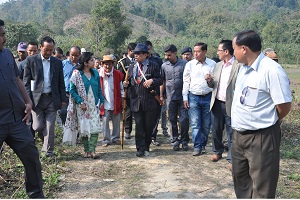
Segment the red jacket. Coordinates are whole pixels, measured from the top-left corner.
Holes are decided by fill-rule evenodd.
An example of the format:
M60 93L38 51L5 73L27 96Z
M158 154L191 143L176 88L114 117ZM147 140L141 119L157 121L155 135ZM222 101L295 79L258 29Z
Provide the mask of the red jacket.
M122 112L122 98L120 84L122 82L123 78L124 75L120 71L116 70L113 70L114 92L114 114L118 114L118 113ZM104 87L103 78L104 77L100 76L100 83L103 95L104 97Z

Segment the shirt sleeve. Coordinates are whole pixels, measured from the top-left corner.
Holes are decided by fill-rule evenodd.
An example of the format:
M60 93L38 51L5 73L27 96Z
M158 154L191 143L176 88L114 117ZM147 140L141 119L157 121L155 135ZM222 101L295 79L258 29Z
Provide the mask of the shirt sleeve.
M190 63L187 63L185 66L185 68L183 74L183 89L182 91L183 101L187 101L188 100L188 96L190 84Z

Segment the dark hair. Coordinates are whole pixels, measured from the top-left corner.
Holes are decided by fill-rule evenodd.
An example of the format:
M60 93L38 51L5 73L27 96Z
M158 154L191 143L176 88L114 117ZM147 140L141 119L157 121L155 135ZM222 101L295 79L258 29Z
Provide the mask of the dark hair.
M256 52L262 51L261 50L262 46L261 41L261 39L259 35L253 30L245 30L240 32L235 35L236 39L235 44L236 42L236 45L240 46L244 45L248 47L251 51Z
M66 53L66 56L69 56L70 54L70 52L68 50Z
M168 46L164 48L164 52L172 51L170 52L173 53L177 52L177 47L175 45L171 44L172 45L168 45Z
M232 54L233 56L234 49L233 51L232 40L220 40L222 41L218 44L222 44L222 49L224 50L228 50L231 56Z
M206 44L202 42L199 42L195 44L194 47L197 46L201 46L201 50L204 51L204 50L207 51L207 44Z
M4 26L4 22L1 18L0 21L0 26Z
M221 61L218 57L212 57L214 58L210 58L217 63Z
M147 41L144 42L145 45L153 47L151 46L153 46L151 42L147 40Z
M80 55L81 53L81 48L78 46L71 46L70 50L70 52L72 48L77 48L79 52Z
M82 71L84 69L84 65L85 61L86 63L92 58L93 54L94 53L88 52L83 52L80 56L78 60L79 66L78 65L77 69Z
M57 53L56 52L63 55L63 51L60 47L56 47L54 50L53 54Z
M137 45L136 43L129 43L127 47L128 50L133 51ZM126 51L126 53L127 53L127 52Z
M29 45L33 45L37 46L38 49L38 44L39 43L30 41L27 46L28 48Z
M54 40L50 37L48 36L46 36L42 38L40 42L40 45L43 46L44 44L44 42L53 43L54 46L55 44Z

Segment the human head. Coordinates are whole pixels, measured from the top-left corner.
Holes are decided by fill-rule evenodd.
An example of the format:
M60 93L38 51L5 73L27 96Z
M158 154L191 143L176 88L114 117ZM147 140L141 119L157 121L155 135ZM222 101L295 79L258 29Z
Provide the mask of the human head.
M111 72L114 65L115 65L116 61L112 55L104 55L102 60L100 61L102 66L106 73L110 73Z
M174 64L175 63L177 62L177 47L175 45L171 44L164 48L164 58Z
M62 60L63 60L64 55L63 54L63 50L59 47L57 47L54 49L53 56L58 58Z
M276 52L271 48L268 48L263 51L264 55L268 57L277 62L278 62L278 57Z
M76 46L72 46L70 49L69 53L69 57L70 61L74 64L77 64L78 62L79 57L81 53L81 51L80 47Z
M26 48L27 50L27 44L24 42L20 42L18 45L17 50L19 58L21 61L26 59L27 55Z
M219 59L224 61L225 60L227 61L231 59L233 55L234 50L233 52L232 41L230 40L221 40L218 47L217 54L219 58Z
M129 43L127 47L127 51L128 55L130 58L134 58L134 54L133 50L134 50L137 44L135 43Z
M134 50L134 53L135 59L138 63L142 63L145 59L146 61L146 59L148 55L148 49L147 45L139 43Z
M188 61L192 60L193 55L192 54L192 48L190 47L185 47L182 51L181 53L182 57L183 60L187 60Z
M261 40L259 36L255 31L251 30L245 30L236 34L233 40L233 43L234 55L238 62L243 63L246 65L251 65L255 60L260 53L261 51L262 46L261 44Z
M5 35L4 21L0 19L0 51L2 51L4 47L4 43L5 44L7 39Z
M79 70L84 71L82 70L86 67L91 68L94 66L94 62L93 53L89 52L83 52L79 57L78 61L79 65L77 68Z
M100 67L100 62L99 58L95 58L94 64L94 68L97 69L101 68Z
M151 42L147 40L147 41L144 42L144 43L148 48L148 52L151 56L153 49L153 47L152 42Z
M26 49L28 56L30 56L38 54L38 44L35 42L29 42L27 46L27 49Z
M46 59L48 59L52 54L55 44L54 40L50 37L48 36L46 36L42 38L40 44L41 55Z
M194 58L199 61L203 63L204 61L205 63L207 48L207 44L200 42L198 44L197 42L194 46Z

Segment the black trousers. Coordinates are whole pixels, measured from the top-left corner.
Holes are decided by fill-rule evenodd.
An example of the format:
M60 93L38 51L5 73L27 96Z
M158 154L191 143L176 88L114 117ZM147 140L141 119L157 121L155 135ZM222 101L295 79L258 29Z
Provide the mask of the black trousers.
M153 130L155 127L157 120L154 116L157 114L157 110L154 110L144 111L141 109L137 112L133 112L133 117L134 115L136 125L135 136L136 145L137 151L143 152L145 151L149 151L149 149L151 142L151 137Z
M280 124L277 122L276 124L268 128L267 128L253 132L250 131L246 132L242 132L234 131L232 143L232 176L233 174L234 187L237 198L275 198L276 189L279 175L279 166L280 154L279 150L280 146L281 136Z
M231 164L231 155L232 137L233 131L231 127L231 118L227 115L225 102L223 102L217 99L215 99L215 101L211 111L212 115L212 139L213 151L215 154L222 155L224 151L223 137L223 133L224 127L226 127L226 131L228 142L228 151L227 162L228 160Z
M19 121L14 123L6 124L0 124L0 147L5 142L11 147L23 163L25 170L25 178L26 192L30 198L44 198L42 188L42 184L41 163L40 163L38 150L35 145L33 137L25 122Z
M130 98L126 98L126 103L127 107L126 105L125 121L125 133L130 135L132 131L132 112L130 108Z

